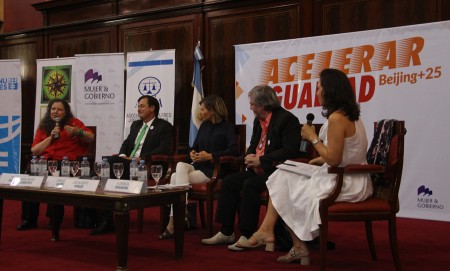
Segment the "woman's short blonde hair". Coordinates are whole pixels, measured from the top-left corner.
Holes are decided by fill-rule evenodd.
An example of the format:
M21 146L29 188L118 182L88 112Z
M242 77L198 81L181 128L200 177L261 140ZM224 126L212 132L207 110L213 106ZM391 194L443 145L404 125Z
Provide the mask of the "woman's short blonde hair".
M224 102L219 96L215 95L210 95L201 100L199 104L204 106L208 111L212 112L211 123L215 124L219 123L224 120L227 119L228 113L226 106Z

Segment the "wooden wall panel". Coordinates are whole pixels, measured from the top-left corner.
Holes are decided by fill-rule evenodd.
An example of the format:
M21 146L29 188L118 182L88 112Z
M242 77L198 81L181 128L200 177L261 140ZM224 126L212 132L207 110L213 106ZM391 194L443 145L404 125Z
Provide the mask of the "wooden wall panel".
M86 30L75 30L68 32L61 31L58 33L50 33L47 38L48 42L48 52L46 56L47 58L62 57L72 57L76 54L104 53L117 52L117 35L115 26L99 28L94 27Z
M26 30L32 28L38 28L43 26L43 16L40 12L35 10L31 5L38 2L43 0L4 0L4 19L3 32L6 33L17 31Z
M65 9L60 10L54 13L49 13L44 19L45 25L55 25L64 23L69 22L74 22L86 20L98 19L106 17L110 17L116 14L116 8L115 3L106 3L101 5L96 6L80 7L76 7Z
M193 52L197 42L198 32L198 26L201 17L198 15L189 15L179 17L127 24L120 27L120 33L119 38L121 46L120 51L126 52L171 49L175 49L175 97L174 118L174 125L179 126L179 140L181 148L187 148L188 142L189 122L193 89L191 85L193 70ZM126 90L128 92L135 90Z
M440 16L437 7L441 0L339 0L326 0L316 1L314 7L315 20L314 25L314 35L320 35L333 34L399 26L414 24L433 22Z
M207 82L205 90L205 94L216 94L220 96L225 100L231 121L234 121L235 109L235 52L234 45L259 42L278 40L297 38L307 36L311 34L309 24L305 23L302 19L309 10L308 6L303 6L292 2L286 3L280 3L280 6L270 6L262 5L258 7L246 7L240 8L206 12L205 15L206 51L205 49L206 63L205 72L207 76Z
M95 20L101 18L110 17L117 14L117 0L98 0L94 1L90 0L61 0L59 1L47 1L36 3L32 5L36 10L42 12L45 26L48 26L73 22L77 22L89 20Z
M185 8L191 5L200 5L202 2L202 0L143 0L139 1L133 0L122 0L118 2L118 6L119 14L123 15L126 14L138 13L147 10L165 9L174 8L180 9L181 8Z

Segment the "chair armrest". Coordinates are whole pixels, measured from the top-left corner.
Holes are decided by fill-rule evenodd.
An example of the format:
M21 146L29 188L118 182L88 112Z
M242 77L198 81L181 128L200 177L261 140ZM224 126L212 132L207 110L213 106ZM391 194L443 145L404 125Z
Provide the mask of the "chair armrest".
M341 191L343 184L344 174L360 174L365 173L369 174L376 173L385 173L385 167L380 165L367 164L365 165L348 165L344 167L328 167L328 173L337 174L335 187L329 195L325 198L320 201L320 212L327 212L327 207L334 203L336 199L339 195Z
M165 162L169 162L171 160L171 156L169 155L159 154L155 154L157 155L149 155L144 157L145 161L152 161Z
M179 162L184 162L186 161L188 156L185 154L176 154L172 156L172 160L175 164Z
M222 156L217 159L216 159L218 163L222 164L226 164L238 162L239 161L239 157L233 156ZM216 164L216 161L215 162Z
M209 189L213 190L219 179L222 166L228 164L236 164L240 162L240 157L228 155L227 155L214 159L213 158L214 167L213 176L212 174L211 181L207 183L207 189Z

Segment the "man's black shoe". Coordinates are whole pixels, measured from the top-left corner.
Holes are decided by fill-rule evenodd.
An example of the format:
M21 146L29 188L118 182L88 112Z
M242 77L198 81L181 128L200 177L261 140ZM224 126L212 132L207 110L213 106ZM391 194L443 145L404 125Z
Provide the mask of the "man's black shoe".
M21 224L16 227L16 229L20 231L21 230L25 230L35 228L37 227L37 223L35 221L34 223L27 220L24 220Z
M104 222L102 222L97 228L92 230L90 234L91 235L98 235L107 233L114 232L114 226L112 224Z

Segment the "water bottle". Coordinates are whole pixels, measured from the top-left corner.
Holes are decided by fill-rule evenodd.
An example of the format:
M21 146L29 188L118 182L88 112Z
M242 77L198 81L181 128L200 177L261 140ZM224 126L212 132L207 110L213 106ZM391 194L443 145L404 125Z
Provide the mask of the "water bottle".
M47 172L47 162L44 156L40 156L40 159L38 161L38 169L39 167L38 175L41 176L45 176Z
M90 177L90 165L87 157L83 157L83 159L81 163L81 179L89 179Z
M64 156L62 161L61 164L61 176L66 177L70 177L70 163L67 156Z
M104 178L109 179L110 177L110 166L107 160L107 158L103 158L102 162L101 171L101 178Z
M130 165L130 180L138 180L138 164L135 157L133 157L131 162Z
M143 181L143 187L144 192L147 192L148 183L147 174L147 168L144 160L140 160L140 163L138 169L138 181Z
M32 156L31 162L30 165L30 175L33 176L37 176L38 174L38 161L37 156Z

